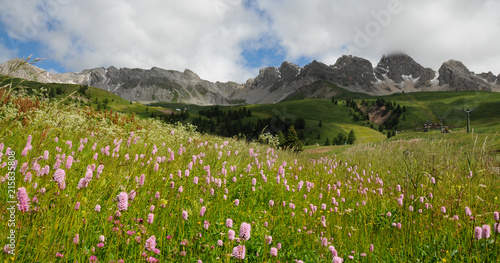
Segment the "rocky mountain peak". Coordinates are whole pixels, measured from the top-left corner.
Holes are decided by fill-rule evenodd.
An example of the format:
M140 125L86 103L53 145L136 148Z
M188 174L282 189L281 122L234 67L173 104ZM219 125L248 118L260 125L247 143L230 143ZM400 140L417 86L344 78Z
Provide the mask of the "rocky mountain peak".
M418 80L418 85L430 85L429 81L435 77L435 72L429 68L425 68L416 62L408 55L404 53L396 53L388 55L389 56L384 55L379 62L375 70L376 75L378 79L384 80L386 78L390 79L397 83L401 83L402 82L409 79Z
M301 71L301 67L293 63L286 61L282 63L279 69L280 73L281 73L281 77L284 82L289 82L293 80L300 72Z
M376 81L375 77L373 73L373 67L370 61L366 59L349 55L350 56L345 55L337 59L336 63L331 68L335 71L335 82L345 87L351 87L355 86L359 88L357 91L372 93L374 91L371 83Z
M477 75L489 83L495 83L497 80L497 76L496 76L490 71L487 73L482 73Z
M444 63L443 63L439 70L439 86L448 85L450 89L458 91L467 90L481 90L492 91L491 87L481 78L469 71L469 70L462 62L454 60L450 60Z
M201 80L201 79L196 73L189 69L185 69L184 72L185 76L186 75L190 78L192 78L197 80Z

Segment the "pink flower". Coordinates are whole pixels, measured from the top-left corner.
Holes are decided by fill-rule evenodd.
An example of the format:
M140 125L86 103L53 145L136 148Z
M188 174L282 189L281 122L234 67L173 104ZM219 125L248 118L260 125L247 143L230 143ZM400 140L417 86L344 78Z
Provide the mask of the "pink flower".
M483 225L482 228L482 238L488 239L489 238L490 238L491 233L490 226L491 225Z
M105 241L105 239L104 235L101 235L99 238L100 241L103 242Z
M233 248L232 256L239 260L243 260L245 257L246 250L244 245L241 245Z
M145 175L143 174L141 174L139 182L140 187L141 186L143 186L145 181Z
M441 213L446 213L446 207L442 206L441 209Z
M65 171L61 169L57 169L53 176L54 181L58 183L59 188L62 190L64 190L65 186Z
M239 199L235 199L235 206L239 206Z
M370 244L369 251L372 252L374 251L374 245L372 244Z
M332 263L342 263L343 261L343 259L337 256L336 256L334 257L333 258L333 259Z
M101 206L97 204L98 205L96 205L94 210L97 212L100 212L101 210Z
M79 242L79 234L76 234L73 240L74 245L75 244L78 244Z
M120 211L124 211L128 209L128 194L125 192L121 192L118 196L118 210Z
M241 240L246 241L250 239L251 225L249 223L243 222L240 227L240 232L239 236Z
M499 212L495 211L493 214L494 216L494 220L498 222L500 220L500 216Z
M206 207L204 205L200 210L200 216L204 216L204 215L206 211Z
M155 249L156 245L156 239L154 235L152 236L146 240L145 246L145 250L146 249L150 251L153 251Z
M266 240L268 245L270 245L272 242L272 236L266 236Z
M185 220L189 219L188 218L188 212L187 211L183 211L182 214L182 218Z
M205 230L209 230L208 229L210 225L210 223L208 221L204 221L204 226L203 226Z
M75 210L79 210L80 206L80 202L76 202L75 209Z
M101 242L97 244L97 247L100 248L104 247L104 243Z
M223 241L222 240L218 240L217 243L218 246L223 246Z
M231 242L232 241L235 239L235 231L230 229L228 232L228 238Z
M66 169L70 169L72 165L73 161L73 157L72 156L68 156L66 162Z
M20 210L24 212L28 212L29 210L29 198L25 188L23 187L19 188L18 189L17 195L18 205L17 203L18 210Z
M149 215L148 213L148 217L147 222L150 224L152 224L154 219L154 214L150 213Z
M226 225L228 228L232 228L233 226L233 220L229 218L227 219L226 220Z
M474 229L474 233L475 239L480 240L483 236L482 232L482 228L481 227L477 227Z
M277 248L273 247L270 249L270 255L275 257L276 255L277 257L278 252Z

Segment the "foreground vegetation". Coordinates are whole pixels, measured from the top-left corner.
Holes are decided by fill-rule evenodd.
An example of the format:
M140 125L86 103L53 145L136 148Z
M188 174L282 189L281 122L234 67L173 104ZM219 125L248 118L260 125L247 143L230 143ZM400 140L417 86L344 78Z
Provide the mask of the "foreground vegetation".
M192 126L168 125L154 119L146 119L65 103L58 100L50 101L13 92L7 86L0 90L0 131L1 219L0 232L4 241L1 260L8 262L198 262L337 262L341 260L357 262L497 262L500 246L498 239L499 179L492 167L500 165L494 152L492 136L472 134L443 138L434 134L414 138L409 135L404 141L396 137L389 141L338 147L328 154L298 154L255 143L200 134Z

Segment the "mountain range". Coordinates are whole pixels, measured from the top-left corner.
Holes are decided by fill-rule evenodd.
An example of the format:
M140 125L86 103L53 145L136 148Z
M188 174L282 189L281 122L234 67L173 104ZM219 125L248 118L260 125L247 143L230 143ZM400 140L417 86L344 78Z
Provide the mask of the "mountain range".
M339 58L333 66L316 61L302 67L286 61L279 67L268 67L260 69L259 74L242 84L234 82L212 82L202 79L195 73L188 69L183 72L155 67L148 69L110 67L90 69L77 73L50 73L30 64L26 64L20 69L11 73L12 76L45 83L67 83L93 86L110 91L128 100L146 102L178 102L202 105L227 105L240 103L257 104L275 103L292 98L330 98L339 92L337 87L353 92L375 95L386 95L395 93L427 91L457 91L476 90L500 92L500 74L496 76L492 72L477 74L471 71L460 61L450 60L442 64L438 71L422 66L406 54L398 53L383 56L375 68L370 61L363 58L345 55ZM21 60L17 58L0 65L0 74L7 74L12 66Z

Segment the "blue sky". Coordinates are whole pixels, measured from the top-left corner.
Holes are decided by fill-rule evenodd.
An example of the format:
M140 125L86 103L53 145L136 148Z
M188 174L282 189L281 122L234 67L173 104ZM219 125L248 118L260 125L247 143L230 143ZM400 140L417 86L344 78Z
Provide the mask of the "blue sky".
M488 0L448 0L440 1L382 0L378 1L364 0L353 1L347 0L290 0L286 1L252 0L146 0L139 2L127 0L88 1L64 0L0 0L0 63L10 58L30 56L45 58L36 65L48 71L66 72L98 67L127 67L150 68L154 66L182 71L187 67L205 79L216 81L236 81L242 83L258 74L259 69L266 66L279 66L285 60L303 66L316 59L332 66L341 55L353 55L367 58L375 66L382 55L397 51L406 52L422 65L438 70L442 63L450 59L460 60L474 72L492 71L497 76L500 72L500 50L496 47L500 41L500 17L497 12L500 8L500 1Z

